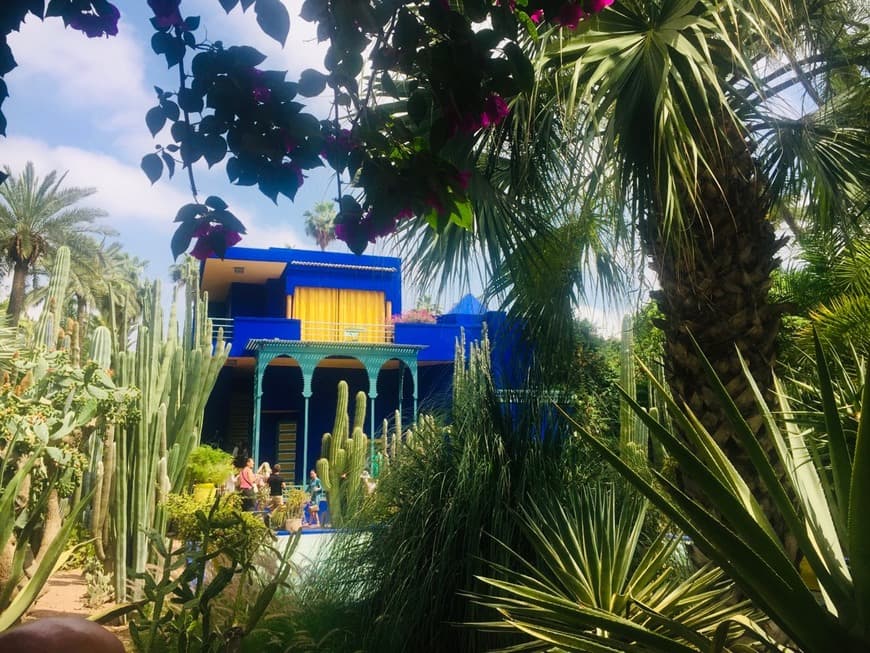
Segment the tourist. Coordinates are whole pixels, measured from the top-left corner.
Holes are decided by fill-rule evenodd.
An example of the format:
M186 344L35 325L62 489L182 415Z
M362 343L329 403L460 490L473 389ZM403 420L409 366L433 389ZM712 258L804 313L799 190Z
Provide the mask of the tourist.
M247 458L245 465L240 471L239 476L238 486L243 498L242 508L247 511L253 511L255 507L255 499L257 484L256 476L253 469L254 463L253 458Z
M270 509L274 511L282 506L284 502L283 492L286 484L283 478L280 474L281 470L280 464L275 464L270 475L267 480L270 491L271 502Z
M316 526L320 526L319 515L321 501L323 501L325 496L321 482L317 475L316 471L312 469L309 475L308 491L310 495L310 499L307 510L309 515L308 521L310 525Z

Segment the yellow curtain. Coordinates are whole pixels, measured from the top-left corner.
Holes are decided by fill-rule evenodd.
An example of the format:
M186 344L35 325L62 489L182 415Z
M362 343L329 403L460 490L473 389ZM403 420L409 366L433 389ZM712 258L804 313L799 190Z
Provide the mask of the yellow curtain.
M340 341L385 342L389 340L386 328L385 312L389 310L383 292L358 290L341 290L329 288L319 288L297 287L292 303L293 317L301 321L301 340L306 341Z
M339 321L339 302L340 290L332 288L318 288L298 287L295 292L294 311L294 318L301 320L301 340L306 341L335 341L337 334L336 326Z
M339 311L339 322L343 325L340 334L346 333L350 336L341 339L352 339L364 342L385 342L384 325L385 297L383 292L358 290L342 290L340 294Z

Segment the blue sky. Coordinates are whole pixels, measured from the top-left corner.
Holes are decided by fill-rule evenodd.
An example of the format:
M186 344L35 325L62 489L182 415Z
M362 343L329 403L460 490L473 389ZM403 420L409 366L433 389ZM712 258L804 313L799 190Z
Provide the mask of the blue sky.
M192 201L186 175L177 173L171 181L164 177L152 186L138 167L142 156L152 151L156 142L172 142L167 132L153 140L144 123L145 112L155 104L154 84L171 90L177 71L167 71L164 60L150 52L150 13L145 0L114 0L122 14L118 36L92 40L52 19L41 22L31 16L19 33L13 33L8 39L19 66L5 77L10 95L2 107L8 119L7 139L0 138L0 165L9 165L15 172L32 160L40 177L52 170L67 171L67 184L98 189L85 203L108 211L106 222L119 232L118 239L131 254L149 261L148 277L165 279L172 259L169 247L175 213L182 204ZM239 188L229 183L222 163L210 170L197 163L195 171L201 199L208 195L221 195L249 229L242 245L316 248L314 242L304 234L302 213L319 201L332 200L336 195L335 177L326 169L311 172L293 203L281 197L277 206L253 188ZM321 68L326 46L316 43L313 26L298 17L301 0L283 0L291 15L291 33L285 49L259 31L252 8L245 14L238 7L227 16L216 0L182 0L182 15L201 15L201 27L211 40L221 40L227 45L252 44L269 57L260 68L287 70L292 80L305 68ZM619 320L613 312L590 307L582 313L611 329ZM439 299L442 308L449 308L465 289L457 289ZM327 117L328 101L321 101L311 109L316 115ZM405 305L412 308L417 289L407 289ZM388 253L392 243L385 241L373 250ZM346 252L341 242L330 248Z

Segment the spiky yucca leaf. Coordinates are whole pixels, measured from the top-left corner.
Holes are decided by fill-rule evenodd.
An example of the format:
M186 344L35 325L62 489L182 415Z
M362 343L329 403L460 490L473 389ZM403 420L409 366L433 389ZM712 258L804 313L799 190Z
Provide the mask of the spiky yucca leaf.
M732 585L717 568L702 568L687 578L680 578L671 565L681 536L667 527L643 550L638 543L646 507L642 500L626 501L617 507L612 490L593 487L573 497L569 504L544 507L534 503L522 511L522 523L539 562L532 565L516 554L515 565L497 567L500 578L482 578L494 589L490 596L476 596L476 600L497 610L503 621L478 624L483 627L510 626L532 637L541 646L554 645L565 651L641 651L680 652L761 650L760 614L744 602L736 602ZM749 632L757 641L743 637Z

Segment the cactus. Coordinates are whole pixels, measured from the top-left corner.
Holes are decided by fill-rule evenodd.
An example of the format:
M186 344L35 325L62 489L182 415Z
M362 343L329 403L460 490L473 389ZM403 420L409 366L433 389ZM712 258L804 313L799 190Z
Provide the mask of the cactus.
M349 418L347 413L348 399L348 385L343 379L338 385L338 394L335 419L332 432L323 434L321 450L321 458L317 460L316 468L329 502L329 511L332 522L337 526L341 526L356 512L362 499L364 490L360 477L365 466L368 443L368 438L363 431L366 412L367 398L364 392L357 393L355 400L355 410L352 434L349 438Z
M99 326L94 331L91 337L89 360L93 361L102 369L106 370L110 368L112 351L112 333L106 326Z
M38 342L42 344L50 351L55 349L58 341L57 330L61 324L62 304L66 297L66 292L69 281L70 265L70 251L68 247L62 246L58 248L45 302L37 324L35 332Z

